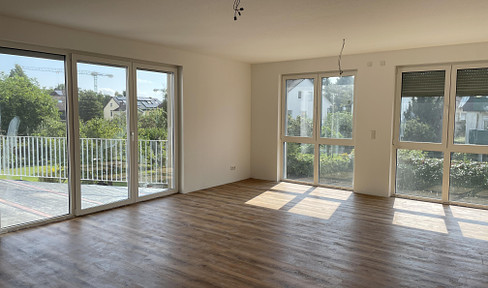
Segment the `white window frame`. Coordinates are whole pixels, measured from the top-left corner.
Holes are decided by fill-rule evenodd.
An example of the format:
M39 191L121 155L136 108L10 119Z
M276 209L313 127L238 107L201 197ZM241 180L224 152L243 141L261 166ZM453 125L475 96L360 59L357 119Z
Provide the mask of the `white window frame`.
M333 77L340 77L339 72L323 72L319 73L291 74L282 76L281 87L280 131L279 166L280 171L279 174L280 181L305 184L312 184L316 186L321 186L348 190L354 190L355 171L353 177L352 189L351 188L320 184L319 182L320 150L320 145L349 146L355 147L356 113L356 89L354 89L353 102L353 117L352 138L349 139L331 138L320 137L321 124L322 94L322 78ZM295 79L314 79L314 93L313 126L312 137L287 136L285 124L288 113L286 103L287 92L286 81ZM289 179L284 178L284 142L292 143L309 144L314 145L314 161L313 165L314 177L313 183L306 182ZM354 76L354 86L356 85L357 77L356 71L344 71L342 76Z
M80 156L80 138L78 97L78 70L77 66L78 62L99 65L103 65L124 68L126 69L126 83L128 108L127 111L127 142L128 140L127 155L129 160L128 173L128 183L133 181L134 174L131 163L132 159L131 155L134 148L134 138L131 136L133 132L130 128L130 120L132 116L131 109L132 103L131 99L133 98L130 88L133 81L130 74L132 65L130 61L118 60L109 58L94 56L83 54L73 54L71 58L72 64L72 89L71 93L72 97L72 119L76 119L73 123L74 132L72 145L74 146L74 164L79 168L81 163ZM128 186L128 198L124 200L109 203L83 209L81 206L82 202L80 173L79 169L71 169L75 173L72 177L77 193L75 193L75 215L84 215L130 204L135 202L134 192L130 184Z
M64 57L66 97L67 144L67 154L69 174L69 210L68 214L40 220L31 221L0 229L0 234L50 223L121 206L177 193L179 189L180 178L179 171L179 163L180 159L178 138L180 133L179 126L179 120L180 114L179 101L181 85L180 70L177 66L162 64L154 62L138 60L73 50L51 48L35 45L24 44L0 40L0 48L6 48L20 51L19 55L27 55L31 52L33 56L39 57L38 53L43 53L57 55ZM76 62L82 62L123 67L127 67L127 91L132 108L137 111L136 98L136 68L173 73L172 85L172 117L173 121L171 129L173 137L172 141L173 175L171 187L161 192L139 197L137 183L137 158L131 159L130 166L136 166L134 174L134 167L128 167L130 179L134 178L131 183L133 187L129 187L129 199L81 210L81 186L79 165L80 161L79 145L79 122L72 119L78 119L78 103L77 78ZM129 145L128 150L133 152L137 144L137 130L136 116L132 119L128 116L130 131L128 130ZM137 153L129 152L131 157L138 157ZM135 137L132 141L130 132L134 132Z
M488 62L482 62L480 63L450 64L421 66L397 67L396 87L394 113L394 120L391 161L390 187L391 195L406 198L425 200L447 204L455 204L473 207L487 207L482 205L453 201L449 200L450 157L451 153L461 153L488 154L488 145L454 144L454 131L456 108L456 99L457 71L463 69L488 68ZM401 106L402 73L408 72L433 71L436 70L445 70L444 105L443 114L442 143L432 143L401 141L399 140L400 132ZM443 165L442 196L441 200L415 196L396 194L396 184L397 150L399 149L433 151L443 152Z
M132 111L136 117L134 117L131 130L134 132L135 138L134 148L137 152L138 135L137 126L137 70L142 70L166 73L172 74L172 81L168 81L168 97L167 101L168 105L168 143L171 143L172 147L168 147L167 152L171 155L168 157L172 160L173 176L169 180L168 186L170 187L159 192L143 196L139 196L138 189L138 179L135 179L132 189L136 191L136 197L137 201L143 201L176 193L178 190L178 153L178 121L177 112L179 108L177 98L177 91L176 86L178 73L177 68L165 65L159 65L151 63L138 62L134 62L131 71L133 80L134 80L132 92L134 103ZM132 170L139 171L138 166L138 153L135 153L134 157L136 157L132 166Z
M65 81L65 86L67 94L66 97L66 103L67 143L67 154L69 174L72 170L72 157L70 141L72 130L69 119L70 108L70 102L69 91L71 84L71 68L70 70L71 62L70 52L62 49L51 48L35 45L11 42L10 41L0 40L0 48L5 48L19 51L19 53L14 55L37 57L39 57L39 53L58 55L64 57ZM18 224L0 229L0 234L3 234L25 228L28 228L59 221L69 219L74 217L74 210L75 202L74 191L70 182L68 184L69 206L69 210L67 214Z

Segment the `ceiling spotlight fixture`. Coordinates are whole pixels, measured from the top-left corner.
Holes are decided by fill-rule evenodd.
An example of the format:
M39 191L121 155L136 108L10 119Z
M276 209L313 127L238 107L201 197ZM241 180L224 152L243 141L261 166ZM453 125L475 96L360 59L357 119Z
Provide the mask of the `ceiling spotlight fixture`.
M243 7L239 7L240 3L240 0L234 0L233 8L234 12L234 21L238 20L237 19L237 16L241 16L241 11L245 10L244 9Z
M342 46L338 59L338 63L339 73L342 78L342 75L344 71L342 69L342 56L345 45L345 39L343 39L343 43Z

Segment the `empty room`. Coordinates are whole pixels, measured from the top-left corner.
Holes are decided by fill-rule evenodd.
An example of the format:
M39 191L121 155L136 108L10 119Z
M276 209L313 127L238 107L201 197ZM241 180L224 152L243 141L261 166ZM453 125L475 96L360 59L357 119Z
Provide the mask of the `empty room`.
M0 287L488 287L488 29L488 0L425 0L400 1L322 0L199 0L88 0L0 1Z

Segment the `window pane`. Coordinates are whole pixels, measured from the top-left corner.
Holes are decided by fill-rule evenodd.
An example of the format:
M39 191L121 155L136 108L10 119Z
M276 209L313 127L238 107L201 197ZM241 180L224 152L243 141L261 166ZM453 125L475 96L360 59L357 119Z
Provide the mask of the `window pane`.
M285 132L287 136L310 137L313 135L313 122L314 100L314 78L306 79L295 79L286 81L286 107Z
M69 210L69 199L66 112L67 102L65 86L65 62L63 56L54 56L47 60L48 55L10 49L0 49L0 210L1 228L68 214Z
M404 150L398 149L397 154L396 185L396 194L415 196L438 199L442 199L441 193L442 189L443 159L443 153L417 150Z
M461 144L488 145L488 68L480 69L465 69L457 71L456 96L455 127L455 131L454 144Z
M126 68L95 64L83 63L78 63L78 98L80 129L80 144L81 208L83 209L128 199L127 146L127 80L127 73Z
M302 181L307 182L313 182L314 172L313 173L314 153L314 145L310 144L295 143L285 142L284 145L284 163L283 167L284 171L283 176L286 179Z
M173 174L172 147L170 140L172 137L172 131L170 127L171 102L168 97L172 89L168 89L172 78L172 74L161 72L141 70L137 69L137 75L138 137L138 146L137 151L138 155L139 179L139 196L157 193L171 187Z
M352 188L353 184L354 153L354 146L348 146L320 145L320 162L319 183L322 184L347 188Z
M451 153L450 178L449 199L452 201L486 205L488 204L488 154L483 154Z
M441 143L442 139L442 128L443 116L445 71L427 71L423 72L404 72L402 75L402 85L400 125L400 141L425 142Z
M321 130L321 137L334 138L352 138L353 120L354 76L346 76L342 77L328 77L322 78L322 85Z

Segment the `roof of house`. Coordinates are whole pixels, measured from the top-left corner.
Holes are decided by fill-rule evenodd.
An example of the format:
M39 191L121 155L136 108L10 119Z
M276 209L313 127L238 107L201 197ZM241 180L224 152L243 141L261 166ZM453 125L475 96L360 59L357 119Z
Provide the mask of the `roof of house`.
M59 90L55 90L49 94L52 96L62 96L62 97L66 96L65 94L65 90L63 90L57 89Z
M162 102L157 99L156 99L148 97L140 97L137 99L137 103L138 109L147 110L152 109L156 109L161 103Z
M63 90L55 90L49 94L56 100L56 105L59 111L66 111L66 98L65 91Z
M298 86L299 84L305 80L306 79L295 79L293 80L288 80L287 83L287 93L288 93Z
M488 110L488 96L471 96L462 107L463 111L480 112L487 112Z
M158 108L162 103L160 100L154 98L148 97L139 97L137 100L137 108L142 111L154 109ZM124 96L116 96L111 98L120 106L115 109L112 110L114 111L125 111L126 109L127 104L126 97Z

